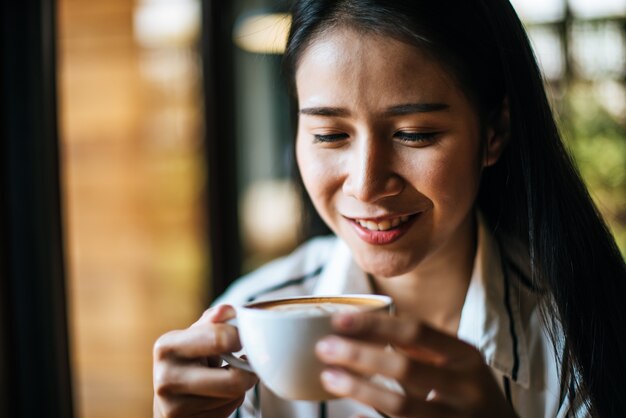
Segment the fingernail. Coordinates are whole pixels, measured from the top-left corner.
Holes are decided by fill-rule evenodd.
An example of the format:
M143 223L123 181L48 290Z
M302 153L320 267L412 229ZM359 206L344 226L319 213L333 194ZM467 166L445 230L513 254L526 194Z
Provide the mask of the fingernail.
M217 305L214 309L210 311L210 315L209 318L211 322L221 322L234 316L235 312L234 308L230 305Z
M354 316L350 314L339 314L333 317L333 324L338 328L342 330L350 330L354 328L356 324L356 321Z
M341 349L341 342L336 338L332 337L328 337L319 341L316 345L316 351L321 354L325 356L332 356L338 353Z
M349 378L344 374L335 370L326 370L322 372L321 377L322 382L326 389L335 393L342 394L348 393L350 384Z

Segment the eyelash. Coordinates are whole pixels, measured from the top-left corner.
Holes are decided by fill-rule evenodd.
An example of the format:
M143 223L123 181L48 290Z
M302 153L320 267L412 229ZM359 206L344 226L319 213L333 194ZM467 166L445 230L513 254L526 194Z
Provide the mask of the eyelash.
M393 135L402 142L413 143L431 142L437 136L438 132L406 132L400 131Z
M435 138L438 133L436 132L426 132L422 133L412 132L408 132L398 131L393 136L403 142L410 143L416 143L427 142L431 141ZM328 134L324 135L320 134L314 134L314 143L332 143L337 141L348 137L348 135L344 133L339 133L335 134Z
M328 134L324 135L320 134L315 134L314 137L314 142L317 143L330 143L335 142L341 139L344 139L348 137L348 135L343 133L338 133L336 134Z

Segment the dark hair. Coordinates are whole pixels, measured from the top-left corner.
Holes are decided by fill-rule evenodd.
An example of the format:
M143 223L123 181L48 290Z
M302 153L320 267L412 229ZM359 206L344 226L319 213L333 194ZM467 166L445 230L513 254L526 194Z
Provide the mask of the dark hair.
M589 402L593 416L610 417L626 415L626 320L624 298L626 294L626 265L607 227L592 201L560 137L545 92L543 81L522 23L507 0L461 0L455 1L403 0L296 0L292 8L292 24L284 59L284 68L295 92L295 73L300 58L309 45L326 32L339 27L397 38L423 49L447 67L484 118L500 110L506 97L510 108L510 141L498 163L484 171L477 203L497 239L521 243L527 250L531 284L539 293L544 320L556 347L563 347L561 388L575 401Z

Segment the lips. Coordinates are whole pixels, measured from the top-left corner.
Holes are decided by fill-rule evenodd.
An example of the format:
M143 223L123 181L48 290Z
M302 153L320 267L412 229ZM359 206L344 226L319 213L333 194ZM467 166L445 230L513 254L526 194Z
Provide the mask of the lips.
M413 223L419 217L420 213L405 215L383 218L372 219L356 218L347 218L352 226L354 227L358 236L367 243L375 245L387 245L397 240L406 233Z
M408 221L410 218L410 216L406 215L405 216L401 216L383 220L378 222L372 220L360 219L355 219L353 220L362 226L362 227L371 231L384 231L392 229L397 227L401 224Z

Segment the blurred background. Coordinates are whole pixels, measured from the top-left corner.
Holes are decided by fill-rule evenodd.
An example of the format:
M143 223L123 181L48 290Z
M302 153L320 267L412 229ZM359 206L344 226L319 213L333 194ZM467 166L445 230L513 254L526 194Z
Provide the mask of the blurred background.
M56 30L56 77L62 221L64 239L69 355L76 418L126 418L152 416L151 348L157 337L168 330L186 327L197 318L233 278L293 249L300 237L302 200L291 180L293 170L291 105L280 72L281 53L289 23L287 2L272 0L58 0L52 13ZM562 132L598 205L626 255L626 0L516 0L512 1L525 23L538 56Z
M203 140L200 0L59 0L59 85L64 192L68 246L72 348L78 416L101 418L150 416L151 404L151 345L158 335L168 330L187 326L205 309L210 277L208 242L204 229L207 211L204 196L207 171ZM626 250L626 0L518 0L513 3L526 23L540 60L565 137L594 196L621 244ZM280 72L280 50L289 23L285 7L269 0L234 0L232 7L232 44L235 121L237 191L242 252L242 273L291 250L297 243L299 197L291 182L291 125L288 100Z

